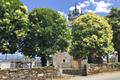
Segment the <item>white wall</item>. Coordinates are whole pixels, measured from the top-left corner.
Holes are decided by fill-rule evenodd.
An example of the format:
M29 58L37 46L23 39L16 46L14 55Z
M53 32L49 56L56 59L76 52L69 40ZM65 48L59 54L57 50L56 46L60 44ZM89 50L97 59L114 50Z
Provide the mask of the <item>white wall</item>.
M10 68L11 64L11 62L0 62L0 67L1 69L5 69Z

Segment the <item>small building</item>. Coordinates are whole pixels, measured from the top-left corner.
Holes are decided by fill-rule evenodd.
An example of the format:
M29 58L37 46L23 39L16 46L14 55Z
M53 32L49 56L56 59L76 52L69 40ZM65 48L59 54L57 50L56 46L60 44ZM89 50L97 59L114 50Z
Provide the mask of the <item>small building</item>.
M80 59L74 59L73 56L72 57L69 53L65 52L58 52L54 55L53 56L53 65L54 67L65 68L79 69L80 69L81 65L82 63L83 65L84 59L83 61ZM85 59L85 61L86 61L86 60Z
M53 57L53 63L54 67L55 67L59 68L60 76L63 72L63 74L77 74L77 75L81 73L81 63L80 65L81 61L80 59L74 60L73 58L69 53L65 52L57 52Z

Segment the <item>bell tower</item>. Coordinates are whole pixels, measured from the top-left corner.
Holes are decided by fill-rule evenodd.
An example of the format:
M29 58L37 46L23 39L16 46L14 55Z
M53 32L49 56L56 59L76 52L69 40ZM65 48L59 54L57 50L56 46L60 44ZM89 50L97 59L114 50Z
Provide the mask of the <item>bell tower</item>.
M77 6L77 3L75 1L74 9L71 11L69 11L68 16L69 23L68 26L71 26L71 22L75 19L81 15L83 15L83 14L82 10L81 13Z

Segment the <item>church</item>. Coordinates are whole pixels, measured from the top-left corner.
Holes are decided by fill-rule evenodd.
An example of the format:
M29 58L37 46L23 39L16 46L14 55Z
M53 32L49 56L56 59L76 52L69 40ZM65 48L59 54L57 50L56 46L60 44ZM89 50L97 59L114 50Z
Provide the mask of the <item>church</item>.
M69 21L68 26L71 27L72 26L71 22L72 24L72 21L82 15L83 15L83 12L81 11L77 8L77 4L75 2L75 4L74 8L75 6L74 10L70 11L69 10L68 19Z

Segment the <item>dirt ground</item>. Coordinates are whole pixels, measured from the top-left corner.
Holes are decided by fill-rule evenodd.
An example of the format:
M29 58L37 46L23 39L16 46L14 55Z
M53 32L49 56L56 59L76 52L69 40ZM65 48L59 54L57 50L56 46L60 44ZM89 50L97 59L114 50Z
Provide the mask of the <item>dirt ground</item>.
M92 75L84 76L78 76L66 75L64 78L60 77L62 78L50 79L48 80L120 80L120 72L107 72L105 73L101 73Z

